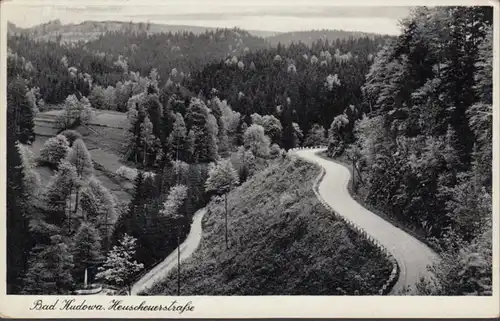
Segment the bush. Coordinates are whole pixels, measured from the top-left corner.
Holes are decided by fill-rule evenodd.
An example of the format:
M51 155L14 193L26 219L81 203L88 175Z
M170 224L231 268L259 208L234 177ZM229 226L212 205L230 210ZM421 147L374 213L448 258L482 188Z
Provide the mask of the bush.
M272 145L271 146L270 151L270 155L274 158L280 155L281 154L281 150L279 146L280 145L274 144Z
M58 135L48 139L45 143L40 153L40 162L50 165L52 167L57 167L62 159L66 157L69 151L69 145L68 141L64 135Z
M66 130L62 132L61 135L65 136L68 141L70 147L71 146L72 146L74 141L78 139L82 139L82 135L78 132L74 130Z
M126 166L121 166L116 172L116 174L122 177L132 181L134 180L138 173L136 169L130 168Z
M137 169L132 168L125 166L120 166L116 172L117 175L126 179L133 181L136 177L138 173ZM154 178L155 174L156 173L150 172L145 172L143 173L145 178L150 178L148 177Z

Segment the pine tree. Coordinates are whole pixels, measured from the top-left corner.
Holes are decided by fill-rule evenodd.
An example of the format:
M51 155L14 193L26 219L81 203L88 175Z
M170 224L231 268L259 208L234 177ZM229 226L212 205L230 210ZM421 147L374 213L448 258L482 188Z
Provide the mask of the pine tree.
M146 98L144 102L144 108L148 115L149 120L152 122L152 132L155 137L159 139L161 138L163 134L162 131L165 129L162 129L162 118L164 114L163 107L160 102L158 95L154 94L149 94Z
M198 161L198 157L196 152L195 154L195 148L197 127L190 129L188 132L186 145L187 149L186 148L187 154L187 161L191 163L197 163Z
M297 132L297 127L300 131L300 127L298 127L298 124L293 123L293 112L290 106L286 106L281 118L282 125L283 123L281 142L284 149L288 150L297 146L298 144L298 140L297 136L298 134L302 135L302 132Z
M103 246L106 250L109 245L109 235L111 222L115 221L117 217L117 212L115 199L109 190L96 178L92 175L86 185L82 190L81 195L81 207L86 221L98 228L103 239Z
M102 257L101 250L101 238L98 231L91 223L83 222L78 229L72 239L71 253L73 257L74 266L73 271L74 280L83 282L85 271L90 265L96 264Z
M206 190L214 192L219 195L224 195L225 203L225 234L226 248L230 247L229 246L228 241L228 224L227 201L227 195L233 188L239 184L238 174L234 169L230 161L228 160L224 160L217 162L217 164L212 166L209 171L209 176L205 184ZM251 125L254 126L259 126L257 125Z
M30 260L28 264L29 267L24 278L23 294L39 295L46 294L44 295L56 294L60 295L69 294L73 283L71 272L73 268L73 258L67 245L62 240L61 235L55 235L51 237L51 244L40 248L36 252L32 252Z
M181 220L183 217L181 214L181 206L185 203L187 196L187 187L183 185L175 185L170 189L167 199L163 204L163 208L160 212L164 217L174 222L176 226L177 252L177 295L180 295L180 246Z
M48 223L62 227L66 221L68 233L71 231L71 212L72 208L71 203L72 193L77 189L80 184L78 177L76 168L67 161L63 161L59 166L58 170L48 184L47 189L44 195L44 203L47 214L44 220Z
M33 112L29 101L26 95L28 91L24 80L18 77L12 81L8 82L7 91L7 117L9 126L13 131L7 133L15 135L17 141L18 140L24 144L30 144L35 140Z
M7 175L6 179L7 183L6 190L6 227L7 235L6 239L7 265L7 293L18 293L20 289L21 279L25 270L28 258L28 254L31 248L31 236L29 231L28 204L28 196L25 186L25 175L23 172L22 160L13 137L15 136L8 135L7 148L7 166L6 171Z
M176 113L172 131L169 137L169 140L172 147L172 158L177 160L181 160L185 161L187 157L187 132L183 117L180 113Z
M217 144L217 134L218 132L217 123L213 115L209 114L209 110L203 101L197 98L192 98L185 117L186 124L191 134L191 137L193 145L191 147L193 152L192 161L195 162L208 162L216 160L218 157Z
M31 197L36 197L39 191L41 183L40 175L35 169L35 157L32 151L25 145L17 143L17 148L21 157L22 163L23 183L27 194Z
M143 159L141 164L145 167L147 166L150 154L154 154L154 149L153 151L155 141L155 137L153 133L153 125L147 115L141 125L141 131L140 133Z
M114 228L112 238L112 243L118 243L125 233L134 236L140 229L138 224L142 209L146 206L145 203L147 202L148 196L146 193L144 171L138 171L134 181L134 188L133 197L128 206L127 210L121 213L121 215L119 216Z
M303 133L300 127L297 123L293 122L292 124L293 130L293 141L292 148L296 147L301 145L303 138ZM284 146L286 147L285 144Z

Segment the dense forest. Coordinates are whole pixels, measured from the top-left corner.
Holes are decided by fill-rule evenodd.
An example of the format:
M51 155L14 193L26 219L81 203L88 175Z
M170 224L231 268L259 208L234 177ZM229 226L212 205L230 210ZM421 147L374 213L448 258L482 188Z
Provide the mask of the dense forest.
M221 29L197 34L185 32L153 34L134 30L105 31L94 40L69 44L58 41L36 41L28 35L13 35L8 38L7 139L7 252L9 293L51 294L71 292L83 279L83 269L104 261L112 265L113 246L129 247L137 267L148 269L171 252L188 232L193 214L208 203L213 195L221 196L273 162L285 157L287 150L299 146L327 145L329 157L355 164L360 182L354 192L366 205L376 208L435 248L444 259L435 269L438 288L422 283L419 287L423 294L458 295L491 295L492 95L492 10L488 7L420 7L401 23L401 36L339 37L334 41L322 40L271 46L263 39L239 29ZM94 174L97 168L77 128L89 124L96 110L110 110L127 113L126 143L120 156L130 167L122 170L124 176L130 174L133 184L132 200L121 207ZM28 146L35 141L34 118L38 113L54 109L63 111L57 122L60 134L47 140L40 155L33 155ZM36 168L46 166L55 171L47 186L42 186Z
M320 40L314 43L309 47L303 44L293 44L287 47L279 45L272 49L256 51L239 58L235 56L222 62L208 65L199 72L193 74L187 86L192 91L209 97L215 94L224 98L234 109L242 114L248 124L253 113L272 115L281 120L283 127L295 121L303 132L307 132L315 124L328 128L332 119L350 106L361 104L361 87L377 50L386 42L386 38L379 37L374 40L367 38L340 40L331 43ZM287 144L287 149L295 146Z
M367 76L367 81L362 88L364 101L360 107L368 114L357 122L354 128L356 143L349 146L347 152L358 164L365 184L360 192L366 200L406 225L420 230L426 239L443 252L444 261L442 266L436 267L441 286L435 293L440 294L491 294L492 149L492 9L487 7L460 7L456 8L420 9L403 23L403 33L397 40L379 52ZM341 154L342 136L330 131L330 155L335 156Z
M72 43L36 41L24 34L10 36L8 40L10 52L17 57L22 57L29 62L28 70L23 71L24 78L29 78L25 74L29 72L34 86L40 88L41 97L46 104L61 104L67 96L78 92L84 96L88 96L94 84L105 90L110 86L119 89L123 86L127 87L127 81L130 80L129 71L141 75L148 75L154 68L158 73L161 86L169 80L178 82L187 77L192 70L198 69L210 62L219 60L229 55L241 55L248 51L266 47L264 39L253 36L246 31L238 29L219 29L197 35L186 32L150 34L133 30L106 32L93 41ZM20 74L20 69L12 69L10 76ZM125 102L131 97L125 97Z

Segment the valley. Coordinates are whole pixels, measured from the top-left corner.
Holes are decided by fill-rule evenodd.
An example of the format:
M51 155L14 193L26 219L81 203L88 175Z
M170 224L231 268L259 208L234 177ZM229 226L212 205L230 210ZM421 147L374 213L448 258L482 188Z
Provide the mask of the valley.
M397 36L341 30L315 29L278 33L229 28L211 28L111 21L92 21L63 25L59 20L25 29L9 24L7 67L7 293L29 295L70 295L87 291L100 295L215 295L219 296L313 295L344 296L401 295L492 295L492 39L492 11L485 7L416 7L399 25L401 32ZM404 231L416 231L418 238Z

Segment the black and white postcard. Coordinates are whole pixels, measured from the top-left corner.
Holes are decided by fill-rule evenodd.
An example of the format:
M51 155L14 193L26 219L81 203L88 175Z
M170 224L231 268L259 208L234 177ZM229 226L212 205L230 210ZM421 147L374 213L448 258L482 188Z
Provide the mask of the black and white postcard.
M1 190L0 313L1 317L63 318L338 317L492 317L500 314L499 271L499 154L498 3L485 1L442 3L397 1L159 0L98 1L68 0L11 0L1 2L0 91L1 103Z

